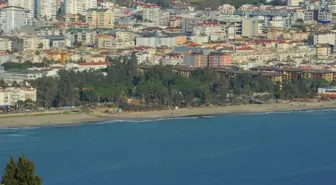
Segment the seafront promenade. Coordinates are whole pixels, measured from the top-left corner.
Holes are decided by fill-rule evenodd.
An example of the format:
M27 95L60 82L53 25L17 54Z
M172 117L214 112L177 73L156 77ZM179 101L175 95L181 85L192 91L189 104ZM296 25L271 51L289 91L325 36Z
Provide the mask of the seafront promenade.
M4 128L9 127L21 127L40 126L63 125L83 123L88 123L112 120L143 119L149 119L168 118L177 117L194 116L209 115L224 114L255 113L273 112L286 111L290 111L322 109L329 109L336 108L336 102L332 101L325 101L327 102L303 103L302 102L290 103L257 104L240 105L230 106L189 108L168 110L135 112L130 112L112 113L114 114L100 112L97 114L73 113L59 114L39 114L29 115L31 114L15 115L10 116L8 115L0 116L0 127Z

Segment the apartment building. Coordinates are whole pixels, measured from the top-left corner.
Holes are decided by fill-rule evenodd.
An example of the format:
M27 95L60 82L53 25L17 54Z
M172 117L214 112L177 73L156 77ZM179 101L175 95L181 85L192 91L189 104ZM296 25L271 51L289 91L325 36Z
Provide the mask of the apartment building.
M160 11L160 6L153 4L146 4L142 6L143 15L143 19L152 21L154 24L159 25L160 25L160 15L161 9Z
M73 47L73 44L76 43L81 43L84 45L95 45L97 40L97 34L94 30L82 28L71 28L67 30L65 34L65 45L68 47Z
M50 40L45 38L42 38L34 36L26 36L25 38L24 36L23 43L24 51L33 51L39 49L49 49L50 47ZM39 47L42 46L42 48Z
M251 68L252 71L265 72L280 72L283 76L283 80L289 82L304 78L308 79L319 80L325 80L329 82L333 82L333 78L336 73L332 71L326 70L308 70L297 68L281 68L269 67L259 66L261 67L257 67Z
M218 7L219 12L220 12L225 15L232 15L234 14L236 10L235 7L229 4L223 4L223 5Z
M237 15L225 15L227 16L223 16L217 17L218 23L225 27L226 31L227 38L231 39L240 38L242 34L242 17L241 17Z
M316 45L316 54L318 57L322 57L329 56L332 54L333 54L333 48L329 46L331 45L328 44L320 44Z
M37 17L41 19L49 20L53 20L56 19L57 8L56 1L57 0L39 0L37 4Z
M126 49L133 48L134 46L134 41L123 41L111 40L107 40L107 42L106 40L102 46L105 49Z
M183 17L181 24L182 24L182 31L185 33L189 33L193 32L194 28L204 21L206 20L202 17Z
M152 35L148 36L144 35L142 36L140 36L136 37L136 46L148 46L154 48L160 47L163 46L171 47L176 46L176 37L174 36L158 36Z
M25 10L26 10L27 16L30 20L34 20L32 19L37 16L35 15L36 9L36 2L38 1L32 0L8 0L8 7L14 7L18 8L20 7Z
M8 53L9 52L4 51L0 51L0 65L4 64L2 63L10 62L12 57L13 57L13 55Z
M24 9L25 8L14 6L9 6L1 8L0 9L0 29L6 34L14 34L18 32L19 32L20 28L22 27L30 24L29 11Z
M115 40L115 36L111 34L101 34L97 36L97 47L100 48L105 48L105 44L106 42L110 42Z
M301 5L299 4L304 2L304 0L288 0L287 2L287 6L299 6Z
M199 35L206 35L208 36L221 34L224 35L225 33L225 27L220 24L219 24L215 22L205 22L198 24L198 26L194 27L193 32L194 34Z
M318 11L318 14L317 19L319 23L326 23L331 21L332 19L332 13L328 11L327 11L322 10Z
M315 17L314 15L314 11L312 10L305 10L304 13L304 21L314 21Z
M222 52L211 52L208 56L208 67L223 67L223 66L231 64L232 56L231 54L226 54Z
M333 32L326 31L322 32L318 32L314 34L314 45L321 44L328 44L335 45L336 38L336 34Z
M53 26L41 26L36 29L35 28L35 33L40 36L59 36L64 35L65 31L65 28L61 27Z
M12 70L2 71L0 74L0 79L2 79L7 82L11 82L15 81L18 82L22 82L28 80L35 80L39 78L43 77L44 73L40 71L24 71L13 69Z
M117 31L116 34L116 40L125 42L128 41L132 41L134 39L134 35L133 32L129 31Z
M79 14L84 15L86 15L88 9L94 8L93 9L97 8L97 0L66 0L65 3L66 15L72 14L73 15Z
M9 106L13 106L17 105L17 102L20 101L24 101L28 99L30 99L35 102L36 100L36 89L31 87L27 88L28 87L22 88L16 88L13 87L9 88L0 88L0 106L9 105Z
M180 28L182 27L183 17L179 16L171 16L170 18L169 16L169 21L168 26L171 27Z
M189 51L188 53L184 54L184 60L183 64L187 66L199 67L202 68L207 66L207 55L202 51Z
M262 33L262 31L259 26L259 23L258 18L252 17L254 18L244 18L246 17L242 18L242 36L244 37L248 37L257 36Z
M115 20L114 13L111 9L103 9L91 8L93 9L88 9L86 16L86 23L92 28L114 28L114 24Z
M9 50L7 51L12 51L12 40L10 38L4 37L0 37L0 51L4 51Z
M267 39L272 40L283 40L284 38L284 31L282 29L276 28L269 28L267 32Z

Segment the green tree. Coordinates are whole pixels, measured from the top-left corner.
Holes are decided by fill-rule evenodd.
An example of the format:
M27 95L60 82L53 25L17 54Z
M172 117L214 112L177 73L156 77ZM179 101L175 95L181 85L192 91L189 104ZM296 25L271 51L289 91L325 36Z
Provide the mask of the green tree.
M7 87L7 83L3 80L1 78L0 83L0 87L2 88L6 88Z
M42 181L40 177L35 174L35 165L33 161L25 158L25 156L19 156L17 163L12 156L9 161L5 168L3 177L2 178L1 184L8 185L42 185Z
M44 45L43 43L39 43L38 48L39 49L43 49Z

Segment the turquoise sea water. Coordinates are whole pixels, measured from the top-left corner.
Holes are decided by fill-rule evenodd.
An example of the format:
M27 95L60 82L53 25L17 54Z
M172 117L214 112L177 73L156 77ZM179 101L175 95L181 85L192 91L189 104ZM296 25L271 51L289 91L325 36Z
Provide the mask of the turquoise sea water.
M221 115L205 119L197 118L185 118L166 120L122 122L118 121L82 125L38 128L10 129L0 129L0 174L10 155L18 155L24 153L36 163L38 173L42 178L45 185L213 185L336 185L336 110L312 111L256 114L230 115Z

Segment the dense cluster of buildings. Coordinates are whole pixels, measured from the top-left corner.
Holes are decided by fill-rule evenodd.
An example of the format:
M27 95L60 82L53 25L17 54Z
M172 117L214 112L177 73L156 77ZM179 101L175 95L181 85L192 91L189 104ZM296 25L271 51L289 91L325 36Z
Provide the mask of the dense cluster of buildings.
M0 64L9 62L22 63L27 62L48 64L38 68L31 68L23 71L15 70L5 71L1 69L0 78L8 82L18 81L22 82L28 79L42 78L46 76L57 76L57 71L61 69L81 71L91 69L101 69L111 64L105 61L106 57L113 58L135 54L139 65L143 66L159 64L168 65L177 65L180 71L187 74L192 69L207 67L215 68L232 76L236 73L247 72L252 74L261 73L278 82L300 78L324 79L330 82L336 79L335 47L336 41L336 26L334 22L336 11L336 1L314 0L287 0L287 6L258 5L244 4L239 7L235 7L229 4L224 4L215 9L198 9L191 5L180 1L172 1L168 7L164 7L140 1L130 1L127 7L108 2L93 0L9 0L0 4Z

